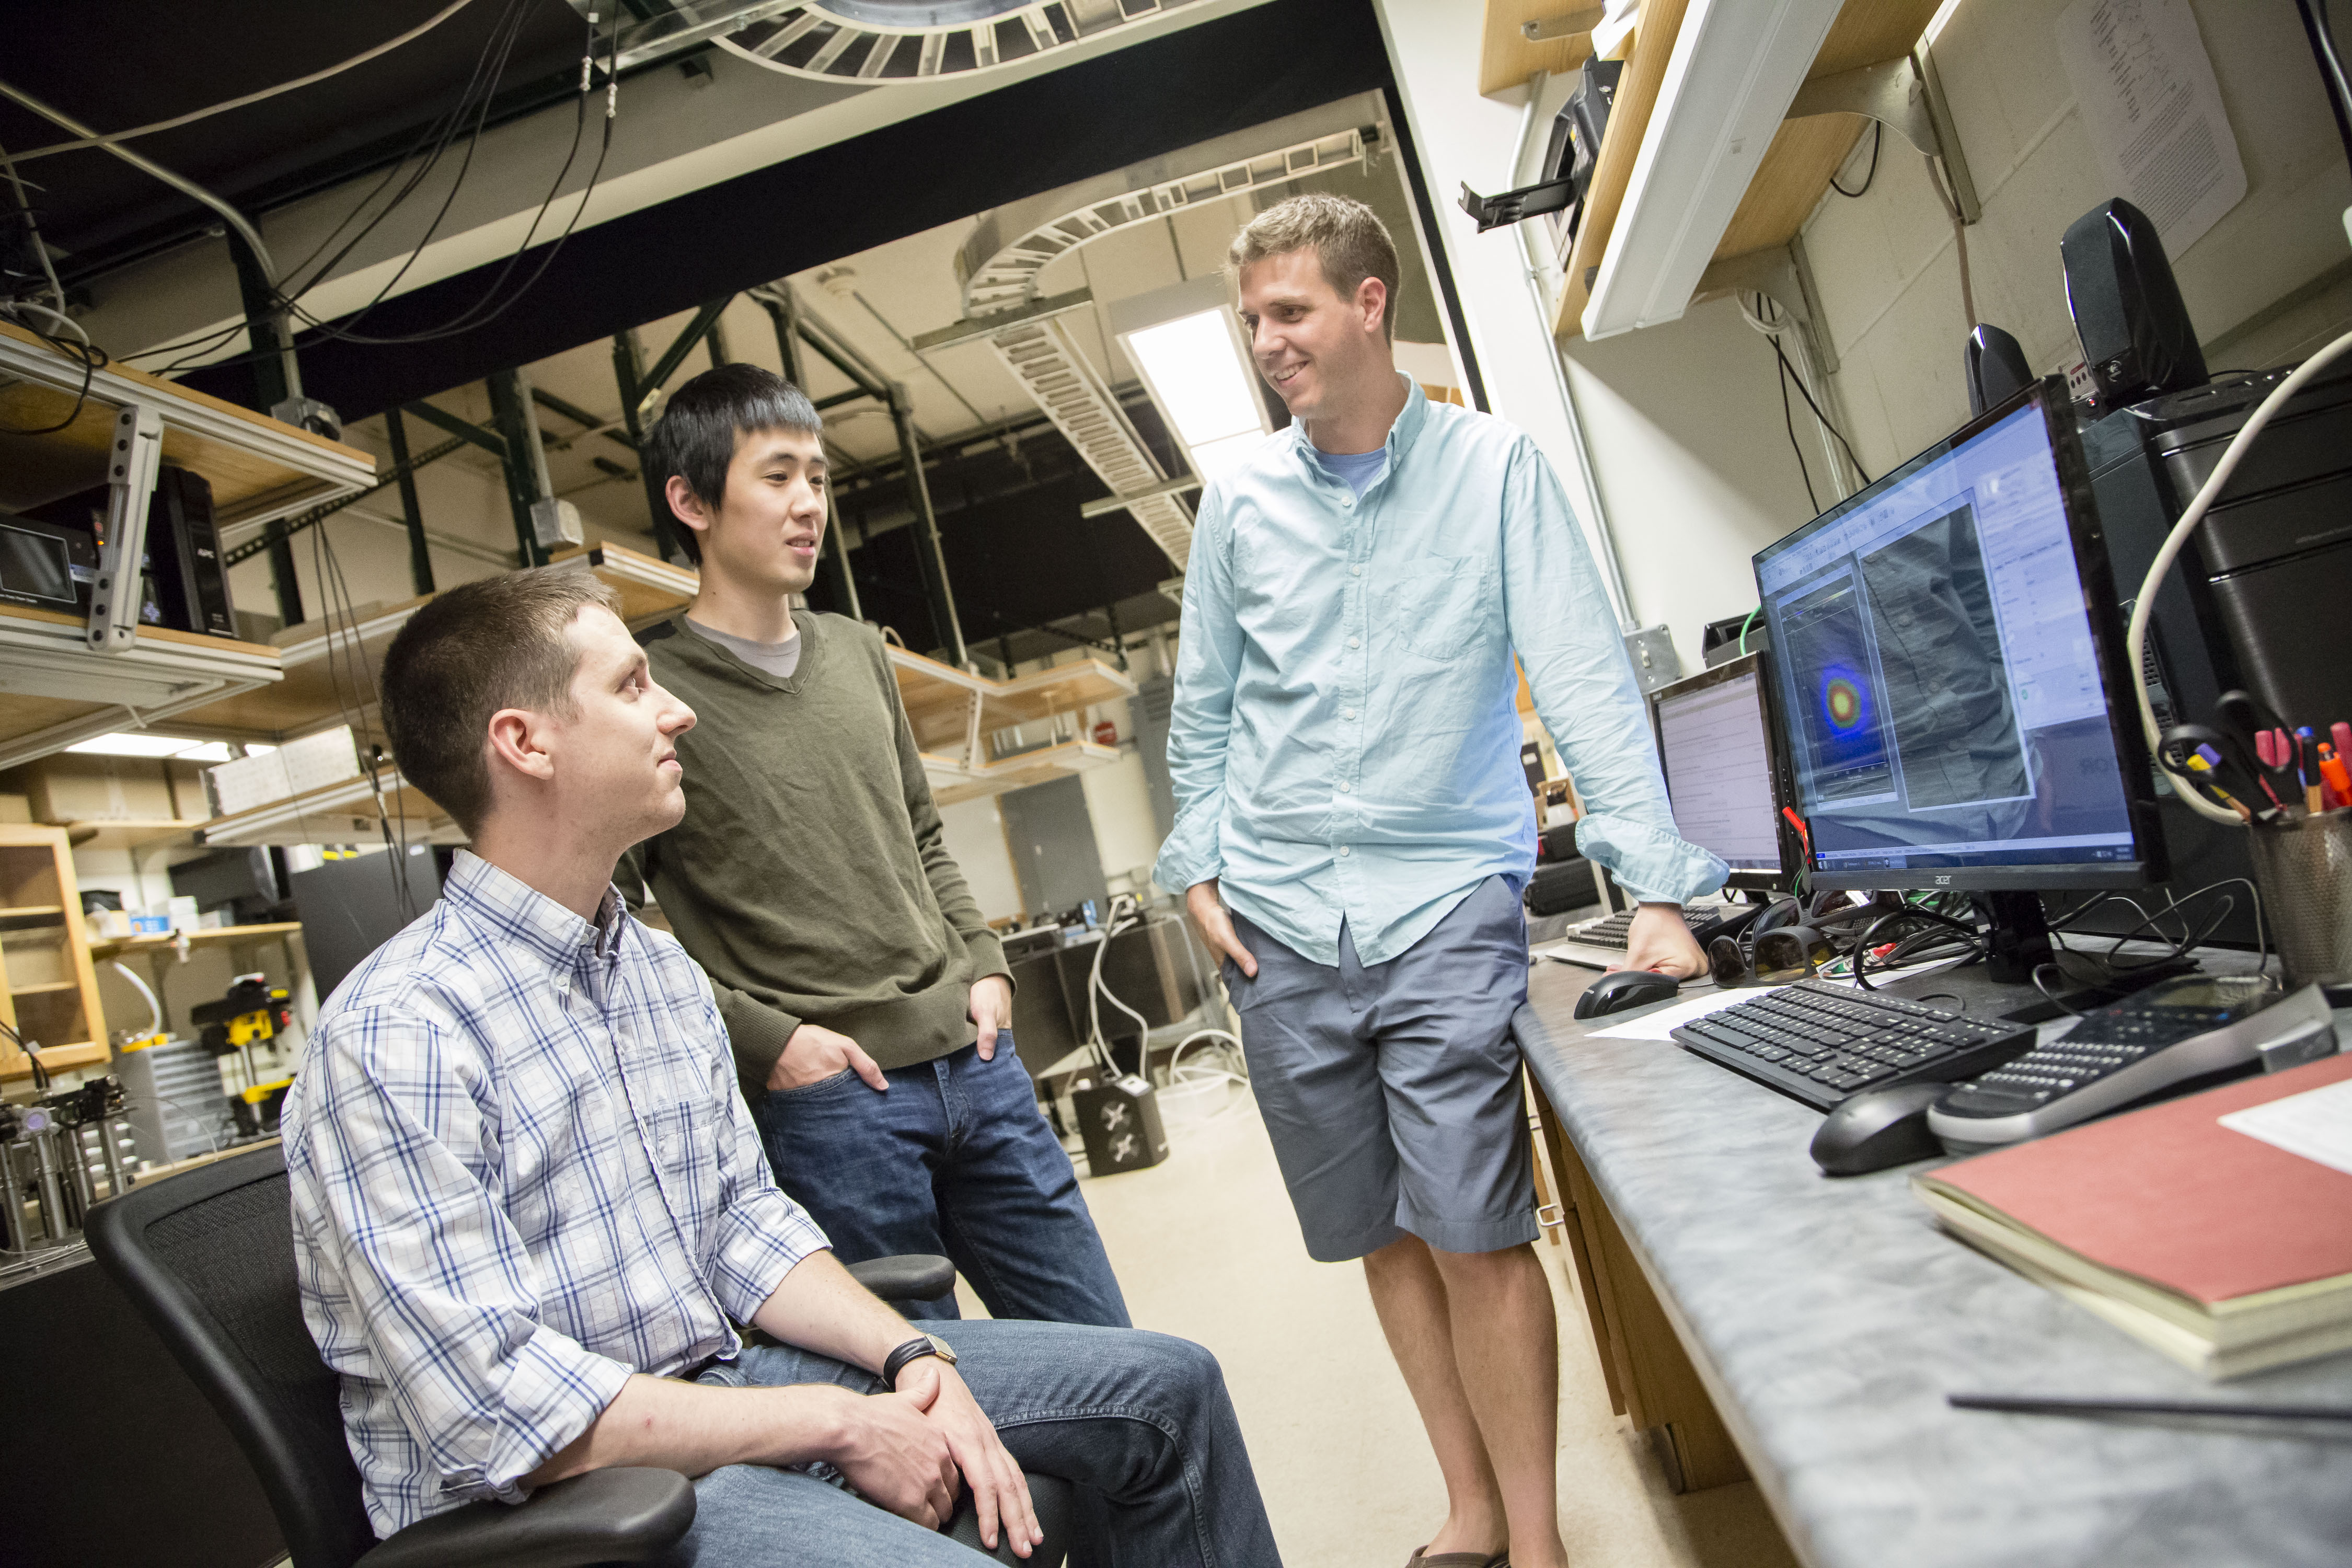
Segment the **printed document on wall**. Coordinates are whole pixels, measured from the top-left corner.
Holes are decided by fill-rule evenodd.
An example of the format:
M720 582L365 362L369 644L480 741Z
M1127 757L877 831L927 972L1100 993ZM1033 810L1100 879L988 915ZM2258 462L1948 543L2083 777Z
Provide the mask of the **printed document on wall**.
M2153 220L2169 257L2178 258L2247 194L2247 177L2189 0L2075 0L2056 23L2060 53L2085 128L2111 186Z

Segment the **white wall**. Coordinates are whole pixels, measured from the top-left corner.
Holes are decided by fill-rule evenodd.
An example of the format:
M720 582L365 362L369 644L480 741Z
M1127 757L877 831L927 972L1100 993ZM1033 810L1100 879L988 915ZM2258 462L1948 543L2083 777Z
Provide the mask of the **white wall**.
M945 845L960 868L984 918L992 921L1022 914L1023 904L996 799L987 796L940 807Z
M2299 358L2352 321L2352 266L2340 216L2352 193L2340 142L2293 5L2192 0L2249 181L2246 198L2171 263L2214 370L2253 369ZM2067 225L2110 196L2054 46L2060 0L1964 0L1933 46L1984 216L1966 235L1979 315L2017 336L2037 373L2062 371L2081 358L2065 304L2057 244ZM1840 368L1835 378L1860 458L1874 475L1933 443L1968 417L1960 354L1966 331L1952 232L1919 156L1890 133L1873 186L1859 201L1827 195L1803 232ZM1866 139L1840 178L1851 188L1861 182L1869 152ZM2305 289L2310 296L2264 321L2273 306Z
M1567 345L1566 361L1636 616L1641 624L1667 624L1686 673L1701 668L1700 634L1706 622L1748 612L1758 601L1749 559L1756 551L1813 516L1784 418L1772 344L1747 324L1737 303L1727 299L1693 308L1681 321L1595 342L1576 338ZM1819 447L1802 423L1797 428L1823 504L1831 500Z

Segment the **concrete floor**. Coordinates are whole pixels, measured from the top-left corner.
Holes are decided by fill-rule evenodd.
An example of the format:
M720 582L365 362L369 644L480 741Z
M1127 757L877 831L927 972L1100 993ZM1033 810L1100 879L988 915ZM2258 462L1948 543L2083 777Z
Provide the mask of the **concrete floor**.
M1222 1088L1167 1106L1171 1157L1150 1170L1087 1180L1084 1188L1138 1324L1194 1339L1218 1354L1225 1372L1286 1568L1390 1568L1425 1541L1445 1513L1442 1482L1402 1381L1390 1358L1358 1266L1317 1264L1306 1257L1267 1138L1245 1091ZM1573 1560L1591 1568L1778 1568L1794 1561L1752 1482L1674 1497L1643 1439L1610 1408L1599 1363L1563 1251L1545 1242L1561 1331L1560 1527ZM981 1315L966 1292L965 1311Z

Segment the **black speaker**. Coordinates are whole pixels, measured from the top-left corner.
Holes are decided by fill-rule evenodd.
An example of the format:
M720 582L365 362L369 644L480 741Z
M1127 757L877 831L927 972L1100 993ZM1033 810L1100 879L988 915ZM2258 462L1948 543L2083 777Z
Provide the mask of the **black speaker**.
M185 631L228 637L237 635L226 570L221 559L210 482L197 472L167 464L161 467L150 511L148 549L165 625Z
M1998 327L1980 323L1969 334L1964 353L1964 363L1972 419L2014 395L2034 383L2021 345L2014 337Z
M2064 232L2061 247L2068 305L2102 410L2204 384L2210 377L2165 252L2152 223L2133 205L2118 197L2082 216Z

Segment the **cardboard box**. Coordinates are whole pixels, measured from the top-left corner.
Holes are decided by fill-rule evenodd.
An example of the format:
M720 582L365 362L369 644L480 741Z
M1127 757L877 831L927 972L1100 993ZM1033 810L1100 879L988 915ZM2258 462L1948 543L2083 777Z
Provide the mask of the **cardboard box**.
M229 816L362 775L362 771L350 727L341 726L284 745L273 752L216 765L205 771L214 814Z
M60 753L30 763L23 770L29 810L34 821L48 824L83 822L172 819L179 816L170 768L159 759Z

